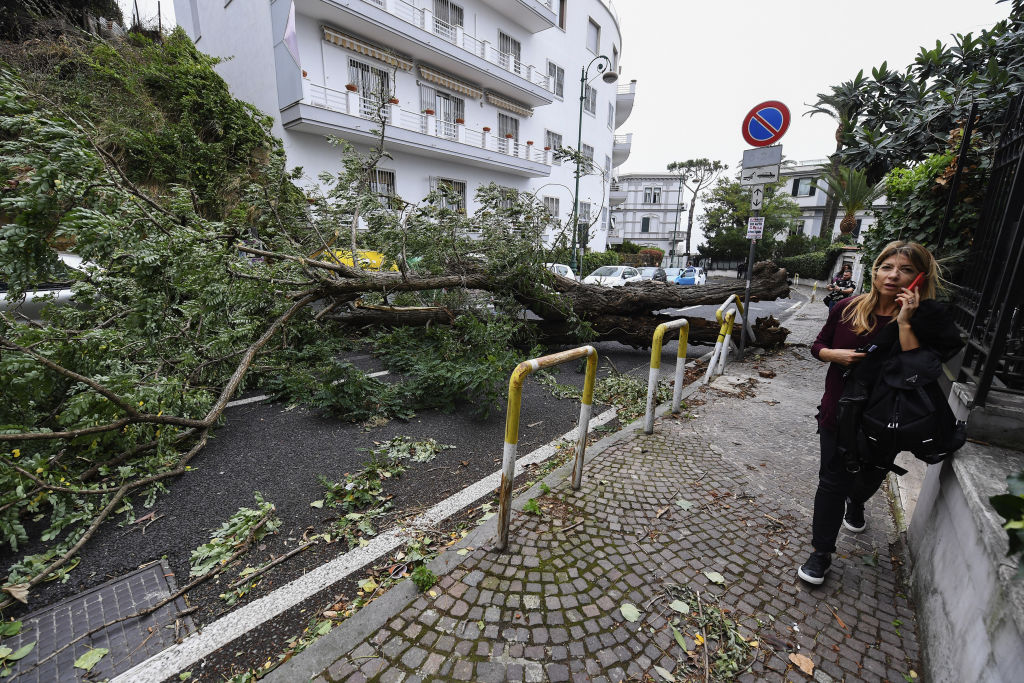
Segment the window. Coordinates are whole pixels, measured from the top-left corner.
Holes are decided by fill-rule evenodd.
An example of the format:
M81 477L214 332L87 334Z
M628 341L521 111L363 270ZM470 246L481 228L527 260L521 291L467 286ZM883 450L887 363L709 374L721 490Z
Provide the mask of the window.
M519 120L514 117L500 113L498 115L498 131L499 141L507 140L509 135L512 135L511 140L519 141Z
M371 192L375 193L383 200L382 203L391 208L399 208L400 202L397 201L396 184L394 171L379 169L372 169L370 173L369 183Z
M651 221L650 217L641 217L641 233L650 233L650 221Z
M589 163L590 166L593 166L594 158L594 148L584 143L582 143L580 151L585 160Z
M557 197L552 197L546 196L543 198L544 206L551 217L551 221L553 224L557 224L560 214L560 199Z
M466 181L436 177L431 178L431 179L431 189L442 191L444 195L438 198L438 205L442 208L454 211L465 213L466 209Z
M796 220L794 227L793 234L801 235L805 234L805 220Z
M521 67L521 45L519 41L500 31L499 32L499 39L500 65L507 69L510 69L516 73L520 73Z
M607 124L609 129L614 129L614 124L615 108L613 103L609 101L608 108L608 117Z
M852 232L853 237L855 238L859 237L861 231L862 223L862 219L856 219L854 230Z
M456 41L456 36L455 27L464 27L464 11L462 7L447 0L434 0L434 33L451 42Z
M596 116L597 97L597 93L596 89L589 85L586 86L585 94L584 109L589 113Z
M814 196L816 191L816 180L813 178L799 178L794 180L792 191L792 196L800 197L807 196L807 197Z
M578 219L578 223L586 224L589 223L590 219L591 204L587 202L579 202Z
M360 96L360 107L362 116L377 116L377 104L387 102L391 95L390 86L390 74L383 69L371 66L353 59L349 59L349 81L357 85Z
M564 69L556 64L549 61L548 64L548 75L551 79L551 89L554 94L559 97L564 97Z
M434 109L436 117L437 135L451 139L457 139L457 119L465 120L465 102L463 98L425 86L421 86L421 109Z
M562 136L549 130L545 130L545 147L549 147L553 152L562 148ZM561 165L561 160L554 156L552 159L553 164L557 165Z
M500 194L500 198L497 203L498 209L511 210L515 207L518 197L518 190L509 187L499 186Z
M608 210L606 206L602 211L602 223L605 228L607 228L608 224Z
M608 177L611 178L611 164L612 162L610 156L605 155L605 171Z
M644 203L649 204L661 204L661 195L662 187L644 187Z
M618 65L619 53L617 48L614 44L612 47L612 70L618 72Z
M558 14L559 18L559 26L562 30L566 30L566 20L567 0L559 0L559 10Z
M600 54L600 26L591 19L588 22L586 47L595 55Z

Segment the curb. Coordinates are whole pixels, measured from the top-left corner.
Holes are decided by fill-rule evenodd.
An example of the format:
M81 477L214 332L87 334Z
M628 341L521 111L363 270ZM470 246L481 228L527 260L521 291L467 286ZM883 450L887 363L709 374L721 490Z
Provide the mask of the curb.
M270 683L292 683L299 680L309 680L328 668L337 658L339 654L350 650L370 636L418 595L419 591L410 579L406 579L335 629L318 639L303 652L296 655L260 680ZM493 542L497 529L497 514L485 523L477 527L459 542L448 548L439 556L426 565L439 578L455 569L463 561L456 551L463 548L489 548L493 553ZM601 439L588 448L584 460L584 475L586 465L612 446L643 433L644 418L642 417L625 426L617 432ZM544 483L552 488L570 477L574 463L570 461L547 475L513 500L512 511L520 511L530 499L540 494ZM696 393L702 385L698 380L683 387L681 396L684 400ZM655 419L671 411L671 401L655 407Z

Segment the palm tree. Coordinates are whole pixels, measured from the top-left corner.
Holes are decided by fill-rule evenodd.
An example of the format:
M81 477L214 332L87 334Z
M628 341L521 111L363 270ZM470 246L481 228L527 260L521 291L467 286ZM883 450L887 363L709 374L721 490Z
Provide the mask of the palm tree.
M834 169L830 166L821 166L822 180L827 184L823 191L837 206L843 208L844 216L840 224L840 230L843 235L852 233L856 225L856 213L870 209L876 199L883 195L884 189L881 184L875 185L869 183L865 171L841 165Z
M818 93L818 99L804 115L811 116L818 114L824 114L834 119L838 123L835 134L836 146L835 152L830 156L832 174L838 172L840 155L844 147L852 141L854 132L865 105L865 100L868 81L862 70L852 79L844 82L837 86L830 86L832 93ZM833 199L829 196L825 208L823 225L828 225L830 230L834 224L838 208Z

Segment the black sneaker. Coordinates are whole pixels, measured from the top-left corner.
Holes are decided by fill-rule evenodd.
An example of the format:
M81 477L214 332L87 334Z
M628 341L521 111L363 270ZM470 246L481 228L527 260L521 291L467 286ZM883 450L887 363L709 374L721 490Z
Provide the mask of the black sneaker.
M810 557L798 570L798 577L805 582L815 585L823 584L825 575L830 570L831 564L831 554L823 552L812 552Z
M847 500L845 513L843 521L843 526L852 533L860 533L864 531L866 527L866 522L864 514L864 506L861 504L857 504L850 500Z

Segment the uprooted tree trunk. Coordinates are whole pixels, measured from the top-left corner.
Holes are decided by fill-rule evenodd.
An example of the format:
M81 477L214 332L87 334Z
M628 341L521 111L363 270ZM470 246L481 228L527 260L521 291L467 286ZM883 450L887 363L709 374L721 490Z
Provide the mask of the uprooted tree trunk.
M591 325L597 335L595 341L614 341L640 348L649 348L656 326L679 317L656 313L656 311L700 305L720 305L731 295L743 296L744 281L688 287L649 281L614 288L582 284L570 279L555 276L553 289L560 295L558 300L538 299L512 286L512 291L517 300L541 319L533 323L541 341L554 345L577 342L569 312ZM416 307L356 306L334 316L340 321L353 325L400 325L451 324L458 312L440 308ZM426 288L425 284L436 285L440 278L404 279L392 274L369 274L364 278L337 289L336 294L347 294L350 288L359 288L365 291L394 291ZM786 271L778 269L770 261L754 265L751 300L773 299L788 294ZM757 346L770 347L784 342L788 332L772 317L757 319L753 325ZM714 344L721 327L716 320L692 318L688 321L690 343ZM454 278L457 283L484 290L508 290L508 283L497 283L477 274ZM739 325L735 325L734 335L739 335Z

